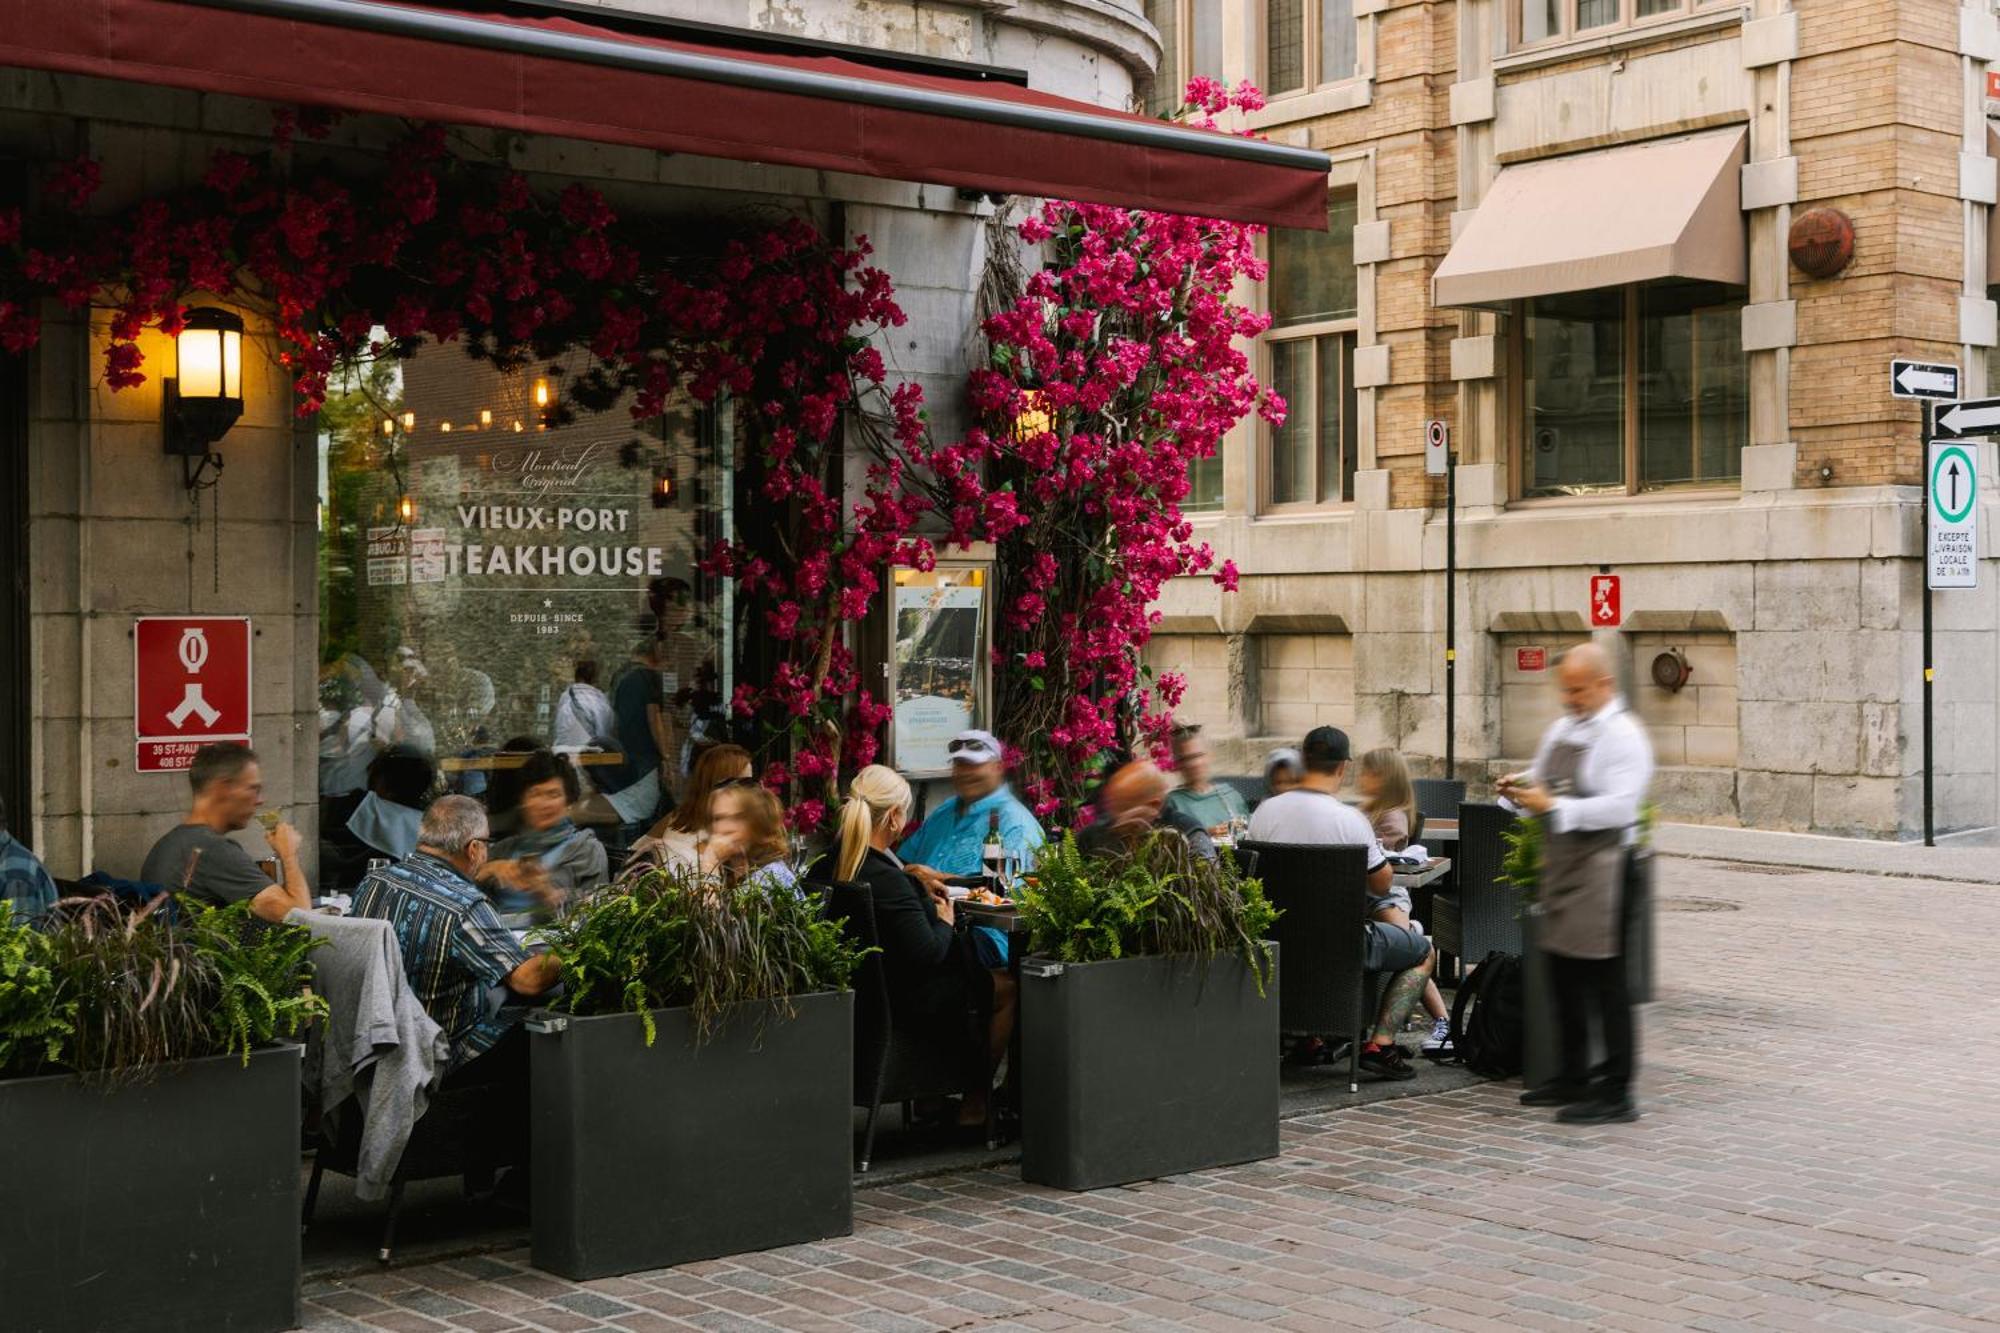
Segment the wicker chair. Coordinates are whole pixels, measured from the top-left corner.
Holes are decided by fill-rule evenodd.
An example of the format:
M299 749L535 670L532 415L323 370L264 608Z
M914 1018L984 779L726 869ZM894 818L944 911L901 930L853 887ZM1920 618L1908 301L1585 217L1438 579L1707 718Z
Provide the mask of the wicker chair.
M1459 806L1459 837L1454 858L1456 888L1435 894L1431 910L1435 920L1427 922L1439 952L1454 959L1454 975L1462 972L1464 961L1481 959L1492 949L1519 955L1523 952L1518 891L1498 879L1506 849L1504 834L1515 825L1516 815L1496 804L1466 803Z
M1464 781L1441 779L1420 779L1413 781L1414 792L1420 817L1431 819L1450 819L1456 817L1464 801L1467 785Z
M885 1102L903 1102L906 1129L910 1119L910 1103L917 1099L955 1095L969 1091L978 1080L967 1050L953 1051L923 1035L897 1027L879 945L872 892L865 884L814 885L824 895L827 917L840 922L852 943L870 951L850 981L855 994L854 1103L869 1110L856 1170L865 1174L870 1168L880 1109Z
M1376 1003L1376 975L1363 968L1364 924L1367 918L1366 851L1365 847L1244 842L1239 851L1253 857L1266 894L1281 914L1270 934L1280 944L1280 1027L1316 1035L1345 1034L1352 1038L1349 1062L1350 1091L1358 1091L1358 1052Z

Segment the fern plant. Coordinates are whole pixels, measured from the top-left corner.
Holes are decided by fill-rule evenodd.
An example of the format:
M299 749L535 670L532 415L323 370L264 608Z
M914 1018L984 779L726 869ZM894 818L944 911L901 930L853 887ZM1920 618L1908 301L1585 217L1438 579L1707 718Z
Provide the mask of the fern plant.
M303 927L262 922L250 915L247 902L209 908L183 901L182 908L190 914L187 930L194 950L211 965L213 992L206 1009L210 1036L223 1050L236 1051L247 1066L251 1050L298 1032L327 1012L326 1001L306 988L311 974L309 954L322 943Z
M1193 955L1209 959L1223 952L1241 958L1257 977L1260 993L1274 966L1265 936L1278 916L1256 879L1243 876L1229 851L1214 861L1195 853L1178 833L1160 830L1127 852L1085 857L1071 833L1045 847L1033 871L1015 893L1032 952L1066 962L1084 963L1147 955Z
M0 1077L31 1074L60 1061L74 1024L77 1005L75 998L64 994L54 967L55 960L46 938L31 926L13 921L11 904L0 900Z
M657 1039L654 1009L685 1007L691 1011L697 1043L708 1040L726 1009L743 1004L763 1005L762 1018L792 1016L791 997L845 988L862 955L820 911L816 900L756 883L729 886L682 865L639 870L607 891L585 898L539 934L562 965L565 992L552 1006L582 1016L629 1013L639 1018L648 1047Z
M1520 817L1502 834L1506 848L1497 877L1501 882L1519 889L1524 902L1532 902L1536 898L1542 874L1544 831L1543 820L1533 817Z

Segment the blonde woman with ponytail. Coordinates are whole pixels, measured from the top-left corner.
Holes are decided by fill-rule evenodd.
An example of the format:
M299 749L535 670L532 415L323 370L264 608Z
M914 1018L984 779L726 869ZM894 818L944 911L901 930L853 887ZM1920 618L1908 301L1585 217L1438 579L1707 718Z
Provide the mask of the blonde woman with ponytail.
M968 937L955 929L954 906L941 886L933 893L918 884L892 849L906 830L914 798L908 783L888 766L870 765L855 774L839 816L836 846L811 877L866 886L871 891L878 939L897 1027L924 1033L947 1045L966 1045L976 1071L959 1112L960 1125L984 1125L993 1070L1007 1047L1014 1020L1015 986L1008 974L980 967ZM969 1009L987 1016L982 1040L977 1039L964 1020Z

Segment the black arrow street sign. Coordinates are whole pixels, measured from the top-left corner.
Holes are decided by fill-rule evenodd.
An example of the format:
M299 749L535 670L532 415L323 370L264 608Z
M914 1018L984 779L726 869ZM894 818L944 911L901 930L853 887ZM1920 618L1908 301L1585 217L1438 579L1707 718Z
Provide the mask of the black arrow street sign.
M1929 409L1932 416L1932 426L1929 438L1936 440L1949 440L2000 435L2000 397L1936 405Z
M1961 468L1955 459L1950 465L1947 472L1950 488L1947 507L1950 512L1956 513L1959 508L1958 490L1961 478Z
M1891 360L1891 393L1898 397L1948 400L1957 398L1959 387L1959 369L1956 365L1898 360Z

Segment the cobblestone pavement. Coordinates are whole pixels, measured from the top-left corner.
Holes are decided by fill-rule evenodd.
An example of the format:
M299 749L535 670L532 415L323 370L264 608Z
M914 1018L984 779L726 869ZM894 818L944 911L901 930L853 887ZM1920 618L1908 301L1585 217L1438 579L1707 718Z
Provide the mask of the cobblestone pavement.
M1999 984L2000 888L1670 860L1661 873L1662 997L1645 1018L1644 1119L1636 1125L1570 1130L1515 1105L1516 1086L1496 1084L1288 1121L1279 1160L1083 1196L1024 1187L1011 1170L967 1174L859 1194L853 1237L581 1286L533 1272L517 1251L309 1285L306 1326L316 1330L796 1330L1376 1328L1534 1328L1579 1321L1606 1328L2000 1327L2000 1038L1990 1017Z

